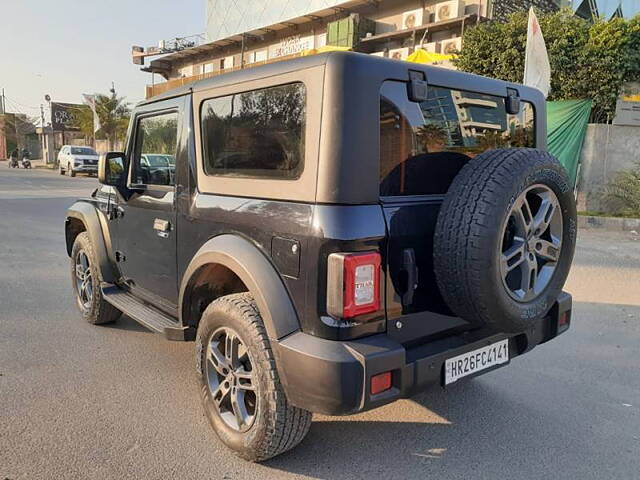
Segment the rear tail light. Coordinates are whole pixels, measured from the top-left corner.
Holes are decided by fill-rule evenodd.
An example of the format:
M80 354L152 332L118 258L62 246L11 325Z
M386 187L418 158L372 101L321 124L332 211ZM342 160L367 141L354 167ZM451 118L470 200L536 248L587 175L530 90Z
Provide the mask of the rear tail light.
M379 253L373 252L366 253L336 253L329 255L328 262L327 295L327 310L330 315L339 318L351 318L379 310L380 304L380 270L381 258Z

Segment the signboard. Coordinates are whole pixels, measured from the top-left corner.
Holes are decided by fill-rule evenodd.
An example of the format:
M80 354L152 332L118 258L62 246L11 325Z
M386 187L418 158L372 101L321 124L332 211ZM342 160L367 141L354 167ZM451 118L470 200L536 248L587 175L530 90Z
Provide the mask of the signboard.
M51 102L51 125L54 131L79 131L79 129L76 125L76 118L79 111L88 107L84 105L78 104L61 103L57 102Z
M612 123L615 125L640 126L640 101L627 100L625 98L617 100L616 106L616 113Z
M314 48L314 36L312 35L308 36L295 35L285 38L273 45L269 46L269 59L282 57L299 53L305 50Z

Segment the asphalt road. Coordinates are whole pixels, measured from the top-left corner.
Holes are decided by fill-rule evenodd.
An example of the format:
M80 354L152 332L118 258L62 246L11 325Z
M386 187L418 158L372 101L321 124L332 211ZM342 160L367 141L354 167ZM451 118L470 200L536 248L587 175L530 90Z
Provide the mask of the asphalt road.
M115 326L97 327L82 322L73 302L63 235L63 213L77 196L89 193L96 184L95 179L61 177L46 171L12 171L0 163L0 479L143 479L190 478L239 479L300 478L329 479L365 478L474 479L640 479L640 236L580 231L576 261L567 288L575 297L574 322L570 332L514 361L511 365L444 391L439 389L358 416L339 418L316 416L308 438L295 450L259 466L236 458L218 442L201 411L194 375L193 343L169 342L123 317Z

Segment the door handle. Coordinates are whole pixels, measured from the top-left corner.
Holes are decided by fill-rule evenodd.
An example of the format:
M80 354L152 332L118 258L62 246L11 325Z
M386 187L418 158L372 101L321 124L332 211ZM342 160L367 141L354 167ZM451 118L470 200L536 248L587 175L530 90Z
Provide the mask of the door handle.
M169 234L168 233L171 229L171 225L169 221L161 219L156 218L154 221L154 225L153 227L157 232L158 236L160 236L164 238L167 238Z

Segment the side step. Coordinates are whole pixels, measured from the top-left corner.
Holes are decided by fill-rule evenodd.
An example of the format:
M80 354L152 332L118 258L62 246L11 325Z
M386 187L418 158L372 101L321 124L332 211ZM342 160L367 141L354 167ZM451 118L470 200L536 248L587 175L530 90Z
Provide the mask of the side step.
M105 300L119 310L147 328L157 333L162 333L168 340L185 340L185 333L186 327L178 326L177 322L166 314L154 308L143 302L126 291L113 284L103 284L102 289L102 293Z

